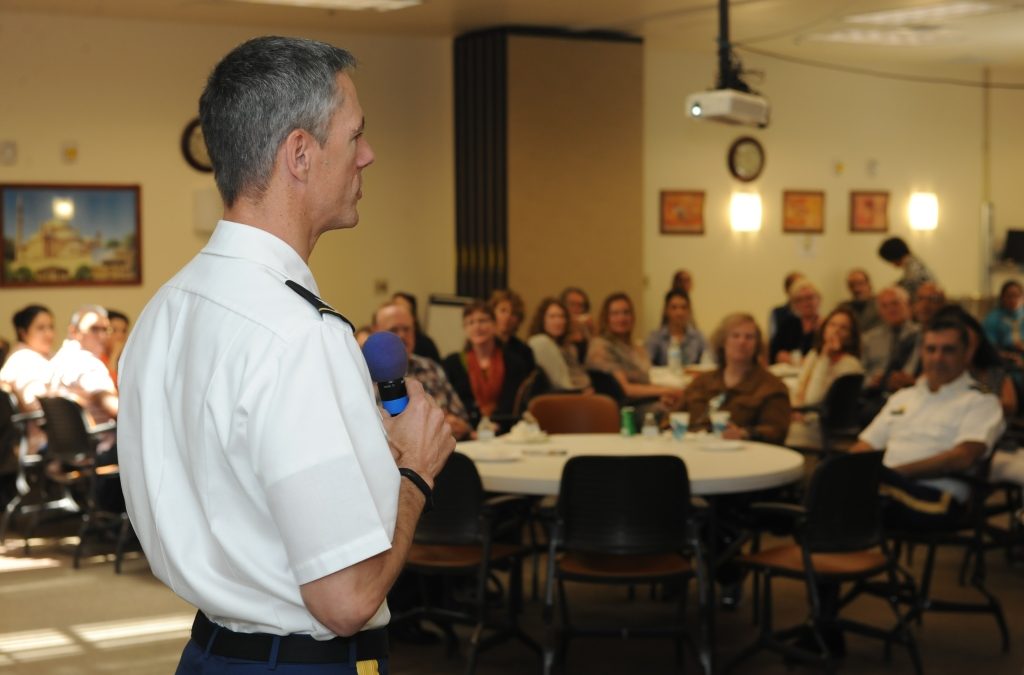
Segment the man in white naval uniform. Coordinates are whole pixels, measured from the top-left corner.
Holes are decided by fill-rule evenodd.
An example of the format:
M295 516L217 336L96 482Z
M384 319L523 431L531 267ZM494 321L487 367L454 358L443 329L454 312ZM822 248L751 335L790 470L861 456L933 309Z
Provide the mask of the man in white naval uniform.
M367 368L348 321L323 302L307 261L320 234L356 226L363 170L375 157L363 134L364 118L349 71L354 62L348 52L323 43L291 38L255 38L234 49L214 68L200 101L200 116L225 211L207 246L156 294L147 306L127 344L121 364L120 459L130 517L156 576L199 609L178 673L375 673L387 671L386 595L403 566L420 513L429 502L434 478L455 446L443 414L414 380L408 383L410 404L400 416L381 420Z
M984 390L967 371L969 361L967 329L961 323L947 319L940 319L925 327L921 345L923 374L912 387L902 389L891 396L881 411L861 434L852 451L885 450L882 494L887 497L886 510L887 523L899 527L925 527L941 525L958 517L968 496L968 486L945 475L968 470L989 453L1005 427L1002 410L996 396Z

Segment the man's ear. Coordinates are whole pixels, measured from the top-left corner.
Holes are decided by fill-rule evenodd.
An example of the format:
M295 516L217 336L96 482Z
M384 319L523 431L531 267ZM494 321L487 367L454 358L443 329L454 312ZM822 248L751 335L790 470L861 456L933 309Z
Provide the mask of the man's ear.
M312 152L315 147L320 147L315 138L304 129L295 129L289 133L282 145L283 156L282 160L284 168L296 179L305 182L312 164Z

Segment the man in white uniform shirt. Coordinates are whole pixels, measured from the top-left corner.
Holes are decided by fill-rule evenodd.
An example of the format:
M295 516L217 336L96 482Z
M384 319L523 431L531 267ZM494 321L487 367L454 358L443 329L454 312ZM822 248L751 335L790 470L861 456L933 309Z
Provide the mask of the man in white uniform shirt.
M428 502L434 479L455 445L442 413L414 380L407 383L411 402L401 416L381 420L365 363L346 319L322 302L307 261L320 234L356 226L363 170L375 157L363 134L363 114L348 72L355 62L347 52L322 43L291 38L256 38L237 47L214 68L200 101L200 117L225 211L207 246L151 299L127 343L121 364L122 402L119 430L121 465L130 516L155 574L199 610L178 673L386 673L387 592L403 566L420 513Z
M117 417L119 404L117 389L106 363L101 359L106 355L110 337L110 323L105 309L95 305L87 305L80 308L72 315L68 329L68 337L50 361L50 380L47 394L66 396L80 403L95 423L103 423Z
M896 527L925 528L952 522L962 513L969 489L963 482L943 476L969 470L990 452L1005 427L1002 410L996 396L984 390L971 376L967 369L969 361L967 328L954 320L939 319L925 328L921 350L923 373L914 386L900 390L890 397L881 411L860 436L852 451L885 450L882 494L887 497L886 520Z

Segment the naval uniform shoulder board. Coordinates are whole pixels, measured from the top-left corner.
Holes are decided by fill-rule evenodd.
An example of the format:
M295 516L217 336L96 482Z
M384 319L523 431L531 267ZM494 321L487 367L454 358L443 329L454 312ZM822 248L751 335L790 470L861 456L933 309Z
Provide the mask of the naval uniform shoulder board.
M291 280L285 280L287 286L317 309L321 316L328 314L336 317L340 319L355 332L355 327L346 317L323 301L310 291L299 284Z
M990 387L985 384L976 381L976 382L970 385L969 389L985 394L990 394L994 393Z

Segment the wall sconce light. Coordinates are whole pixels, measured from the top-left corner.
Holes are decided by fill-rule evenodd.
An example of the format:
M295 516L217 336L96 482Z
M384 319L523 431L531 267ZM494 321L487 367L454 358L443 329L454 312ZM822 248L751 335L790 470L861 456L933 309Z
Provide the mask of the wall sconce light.
M926 193L920 192L911 194L908 211L911 229L919 231L936 230L938 217L938 205L937 196L933 193Z
M730 221L731 229L735 232L755 232L761 230L762 210L762 203L760 195L755 192L736 192L732 194L730 205Z

